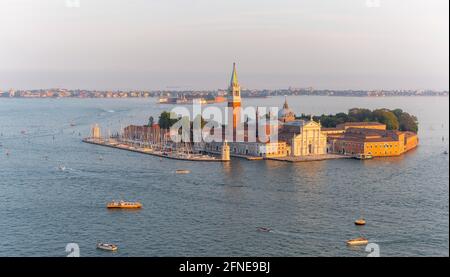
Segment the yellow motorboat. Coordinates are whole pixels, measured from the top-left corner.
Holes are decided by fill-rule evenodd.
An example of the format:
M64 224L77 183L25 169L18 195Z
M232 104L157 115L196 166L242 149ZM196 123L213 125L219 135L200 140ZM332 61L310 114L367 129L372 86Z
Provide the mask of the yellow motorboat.
M188 174L191 172L189 170L179 169L180 170L176 170L176 174Z
M358 219L354 222L356 226L357 225L361 226L366 224L366 223L365 219L361 218L359 219Z
M357 238L348 240L347 243L347 245L354 246L363 245L367 245L368 243L368 239L367 239L363 237L359 237Z
M107 208L110 209L138 209L142 207L142 205L140 202L136 202L118 201L112 201L107 204Z

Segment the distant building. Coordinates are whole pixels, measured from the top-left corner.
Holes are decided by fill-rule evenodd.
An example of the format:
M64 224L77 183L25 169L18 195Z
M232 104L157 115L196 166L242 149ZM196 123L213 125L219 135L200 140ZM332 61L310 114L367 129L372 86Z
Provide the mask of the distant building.
M214 98L214 102L217 103L222 103L227 101L227 99L225 97L221 96L217 96Z

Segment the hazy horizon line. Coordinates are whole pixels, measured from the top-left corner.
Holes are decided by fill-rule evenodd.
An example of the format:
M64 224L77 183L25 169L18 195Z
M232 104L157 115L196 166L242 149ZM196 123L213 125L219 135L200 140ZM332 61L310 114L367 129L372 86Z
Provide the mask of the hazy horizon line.
M228 88L200 89L197 88L193 89L177 89L173 88L157 89L129 88L78 88L60 87L54 86L56 87L30 88L14 88L4 89L0 88L0 92L6 92L11 90L20 91L52 90L70 90L93 91L141 91L152 92L159 91L182 92L197 92L224 91L228 90ZM349 88L345 89L335 88L316 88L312 86L298 87L290 86L286 88L277 87L279 88L245 88L241 87L241 91L262 91L266 90L270 91L289 90L306 90L311 89L314 91L421 91L444 92L449 92L449 89L433 89L429 88L425 89L412 88L392 89L387 88L375 89L361 88L355 89Z

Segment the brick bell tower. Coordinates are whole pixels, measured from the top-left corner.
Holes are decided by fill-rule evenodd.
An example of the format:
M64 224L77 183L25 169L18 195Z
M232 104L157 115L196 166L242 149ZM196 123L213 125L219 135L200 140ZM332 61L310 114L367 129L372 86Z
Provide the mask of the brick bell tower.
M238 82L237 76L236 65L237 64L233 63L233 69L230 84L228 90L228 108L232 108L233 114L233 139L235 142L236 136L236 129L239 123L241 114L241 95L240 86Z

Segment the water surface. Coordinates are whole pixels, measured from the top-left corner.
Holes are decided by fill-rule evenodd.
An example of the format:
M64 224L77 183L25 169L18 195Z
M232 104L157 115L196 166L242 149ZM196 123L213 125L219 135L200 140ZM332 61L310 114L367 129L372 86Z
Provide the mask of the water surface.
M443 152L449 148L449 106L447 97L405 97L377 98L288 96L290 107L298 113L315 114L345 112L350 108L400 108L418 116L420 126L420 147L401 157L376 159L367 161L337 160L294 164L272 161L248 161L234 158L230 164L177 161L81 143L81 138L88 135L91 123L98 123L112 132L131 123L144 124L150 115L157 116L161 111L170 107L156 104L154 99L0 99L0 256L65 256L65 245L70 242L78 242L83 256L365 256L364 247L349 248L344 244L347 239L362 235L379 244L382 256L449 256L449 159ZM139 211L108 211L104 204L113 199L141 200L145 207ZM244 105L283 105L283 96L264 99L244 99ZM97 241L111 242L119 244L118 253L107 253L94 249ZM363 228L356 228L352 222L362 214L369 223ZM256 232L256 226L268 226L275 230L271 233ZM175 169L190 169L191 175L175 175ZM61 164L67 168L64 172L57 168Z

